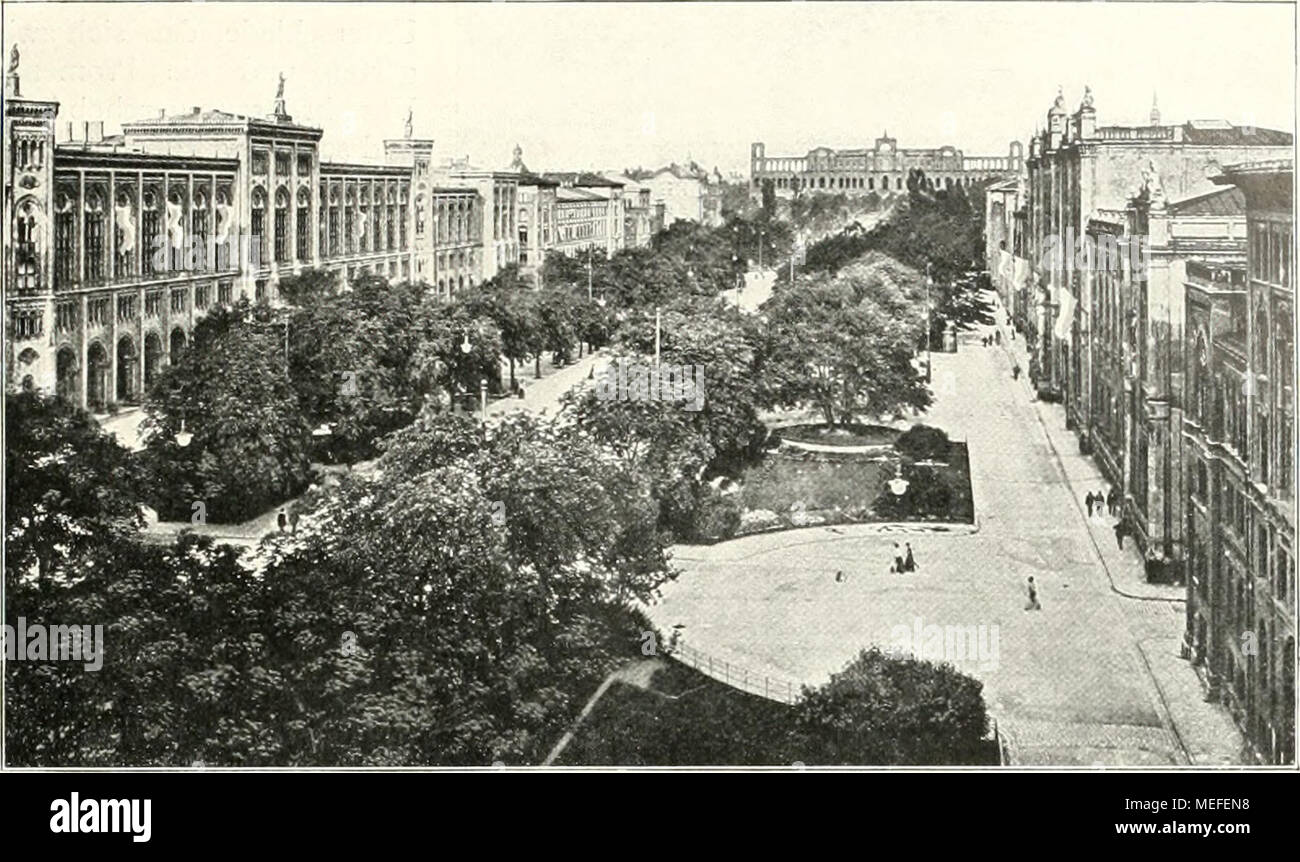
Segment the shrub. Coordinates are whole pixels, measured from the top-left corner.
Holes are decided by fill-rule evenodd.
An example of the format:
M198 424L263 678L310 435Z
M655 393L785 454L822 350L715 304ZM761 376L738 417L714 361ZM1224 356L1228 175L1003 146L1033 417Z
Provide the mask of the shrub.
M741 519L741 506L735 495L724 496L715 492L708 492L699 502L695 515L695 535L697 539L708 541L717 541L732 538L740 527Z
M950 447L948 435L942 429L917 423L899 436L894 443L895 449L902 454L914 460L942 460L946 458Z

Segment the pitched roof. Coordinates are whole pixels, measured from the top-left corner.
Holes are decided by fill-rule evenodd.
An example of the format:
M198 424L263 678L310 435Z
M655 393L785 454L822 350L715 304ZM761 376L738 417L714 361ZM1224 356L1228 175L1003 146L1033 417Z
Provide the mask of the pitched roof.
M582 171L574 172L544 172L540 175L546 179L554 181L564 186L577 187L603 187L616 188L621 187L622 183L607 178L595 173Z
M571 187L561 187L557 189L557 201L564 202L589 201L607 201L605 197L581 188Z
M1293 135L1289 132L1250 126L1234 126L1227 122L1202 120L1183 123L1183 140L1187 143L1207 145L1222 145L1235 144L1265 146L1291 145L1293 141Z
M1229 187L1216 189L1169 203L1166 208L1168 212L1183 216L1245 216L1245 195L1236 185Z

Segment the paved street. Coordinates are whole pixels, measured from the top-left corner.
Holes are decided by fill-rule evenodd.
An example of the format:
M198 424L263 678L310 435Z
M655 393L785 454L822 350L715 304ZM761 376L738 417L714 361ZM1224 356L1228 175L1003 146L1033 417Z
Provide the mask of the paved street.
M934 354L936 403L926 420L969 442L978 531L938 534L918 527L897 535L872 526L820 528L749 537L710 547L678 547L675 561L686 571L648 612L664 630L679 624L685 643L753 676L818 685L846 664L861 646L896 644L902 631L921 632L925 626L985 626L987 651L972 660L953 656L953 663L985 683L985 698L1017 764L1138 765L1238 762L1241 740L1223 709L1203 703L1193 670L1177 656L1184 621L1179 589L1144 585L1136 552L1116 550L1109 519L1088 523L1079 500L1087 487L1101 487L1088 461L1057 458L1071 436L1055 425L1054 406L1032 402L1026 386L1011 379L1011 353L979 345L980 333L969 333L957 354ZM920 565L917 574L888 574L893 541L910 541ZM1027 612L1025 582L1031 574L1038 583L1042 610ZM844 583L835 582L837 569L848 575Z

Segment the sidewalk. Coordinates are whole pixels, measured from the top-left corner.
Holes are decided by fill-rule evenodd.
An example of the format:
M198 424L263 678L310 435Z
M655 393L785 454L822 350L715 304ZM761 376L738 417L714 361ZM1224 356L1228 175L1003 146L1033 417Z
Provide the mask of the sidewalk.
M1113 528L1117 520L1105 512L1087 518L1084 499L1088 492L1106 492L1111 485L1090 457L1078 453L1078 438L1065 427L1065 409L1063 405L1036 400L1034 388L1025 371L1030 366L1028 353L1023 337L1009 338L1010 330L1004 325L1006 313L998 302L996 309L997 326L983 328L990 335L996 327L1002 334L1001 350L1005 358L1005 373L1010 376L1013 363L1018 363L1022 370L1019 381L1027 399L1033 400L1035 411L1055 457L1073 494L1076 506L1102 559L1113 590L1120 595L1135 599L1176 602L1186 602L1186 587L1147 583L1145 573L1145 561L1132 537L1126 537L1123 552L1118 549Z
M525 398L507 397L488 402L487 409L488 417L496 417L517 411L553 415L558 411L560 396L590 375L593 369L602 369L606 360L602 352L598 350L562 368L555 369L538 380L532 376L532 368L516 369L516 379L525 386Z

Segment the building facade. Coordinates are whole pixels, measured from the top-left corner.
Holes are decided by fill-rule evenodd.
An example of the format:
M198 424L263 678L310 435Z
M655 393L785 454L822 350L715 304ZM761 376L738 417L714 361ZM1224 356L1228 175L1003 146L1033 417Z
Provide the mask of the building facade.
M1259 761L1277 764L1294 763L1295 655L1295 577L1294 268L1293 169L1290 159L1227 166L1218 181L1235 184L1245 195L1248 264L1243 268L1192 267L1186 282L1187 347L1183 359L1187 393L1182 432L1186 449L1187 613L1184 653L1197 667L1209 696L1227 705Z
M656 207L662 206L662 220L665 227L677 221L695 221L706 226L716 226L721 224L722 181L716 170L712 176L693 162L681 165L674 163L655 171L649 176L637 181L650 190L651 206Z
M1081 262L1091 219L1124 211L1135 194L1147 187L1160 199L1184 199L1212 189L1212 178L1224 164L1256 158L1281 158L1291 153L1291 134L1262 128L1234 126L1222 120L1194 121L1176 125L1161 124L1158 110L1154 108L1148 126L1098 126L1092 93L1086 89L1077 112L1068 116L1061 92L1047 113L1047 128L1031 140L1027 169L1027 221L1031 287L1036 308L1031 327L1036 348L1029 371L1040 391L1065 400L1069 425L1080 430L1081 446L1088 452L1092 378L1091 344L1092 270Z
M1018 174L1023 166L1023 146L1018 140L1011 142L1006 157L968 157L952 145L929 149L898 149L897 142L885 132L871 147L852 149L815 148L803 156L766 156L764 143L756 142L751 145L750 196L760 196L764 183L770 181L778 197L789 197L805 191L853 195L877 194L884 196L904 192L909 171L920 169L939 187L947 188Z
M84 124L81 138L56 140L57 102L25 98L15 62L4 80L4 216L12 242L5 245L6 386L53 392L95 412L138 400L163 365L174 360L189 342L196 320L213 307L241 300L277 304L279 279L313 268L330 268L349 280L364 274L444 284L443 293L491 275L513 253L515 175L461 178L436 184L431 167L432 141L414 138L409 116L403 137L386 141L384 164L323 163L318 153L323 130L295 122L286 110L282 78L270 115L255 117L198 108L123 124L122 134L104 137L102 123ZM493 229L487 232L485 200L492 203Z
M606 173L604 177L622 186L624 248L641 248L648 247L653 234L652 227L654 216L652 201L652 189L622 174Z

